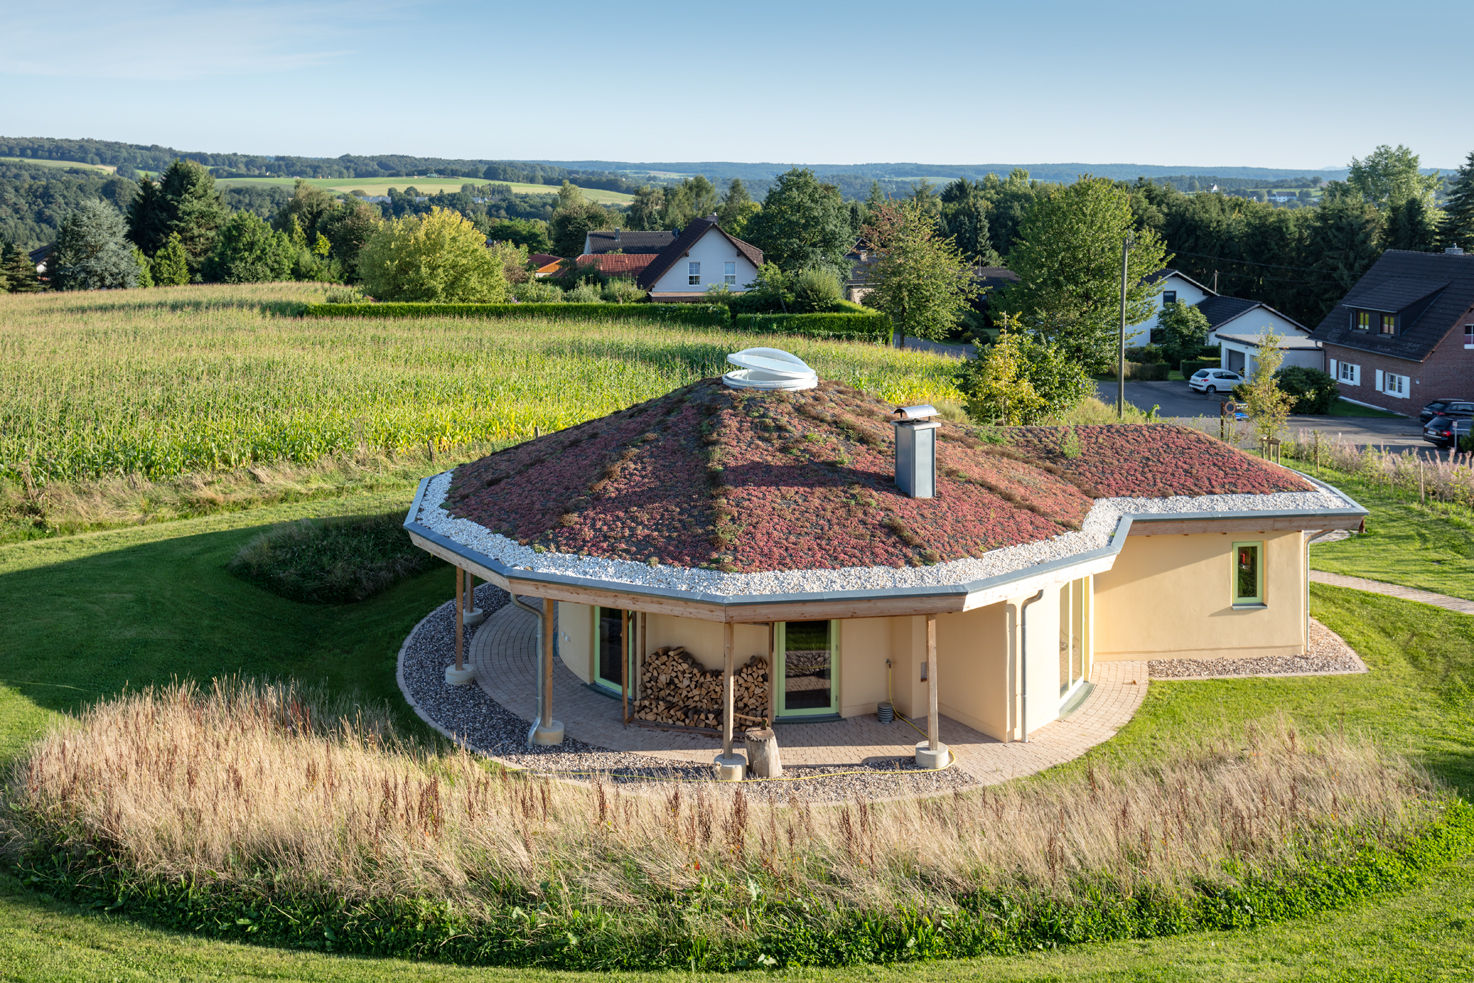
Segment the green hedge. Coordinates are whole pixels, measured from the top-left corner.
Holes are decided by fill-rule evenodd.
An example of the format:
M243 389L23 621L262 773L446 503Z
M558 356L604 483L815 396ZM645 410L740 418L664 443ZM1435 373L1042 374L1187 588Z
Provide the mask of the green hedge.
M550 886L551 900L507 887L502 906L478 916L447 901L403 895L392 899L353 899L272 883L267 873L248 887L210 880L155 879L124 869L125 859L71 848L60 841L8 859L5 865L25 883L73 902L148 920L156 925L195 935L354 954L489 965L609 971L667 969L708 972L763 967L848 965L1012 954L1066 945L1250 928L1337 908L1418 884L1428 872L1474 851L1474 807L1455 799L1444 813L1398 847L1367 845L1334 864L1307 858L1270 873L1228 866L1223 879L1181 891L1145 890L1123 896L1112 875L1103 875L1071 900L1031 891L961 893L927 911L902 903L830 910L750 878L748 894L732 899L699 887L672 895L662 910L637 914L603 909ZM686 921L711 905L740 905L744 931L714 936Z
M884 345L891 344L893 331L889 317L883 313L870 311L863 313L754 314L741 314L734 317L735 326L738 330L759 333L786 334L825 339L865 340Z
M1221 364L1221 358L1200 358L1184 360L1180 364L1180 369L1185 379L1190 379L1194 373L1203 368L1218 368Z
M559 320L629 320L711 327L727 327L730 315L724 306L710 304L596 303L457 304L384 302L380 303L329 303L305 305L299 312L303 317L402 318L458 317L495 318L539 318Z
M1125 378L1142 381L1159 381L1168 380L1170 373L1170 367L1164 362L1154 362L1126 361L1125 366Z

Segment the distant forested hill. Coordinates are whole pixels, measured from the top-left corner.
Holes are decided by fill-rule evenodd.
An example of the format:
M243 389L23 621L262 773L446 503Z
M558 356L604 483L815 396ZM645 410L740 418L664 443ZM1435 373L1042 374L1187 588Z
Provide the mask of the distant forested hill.
M565 180L586 187L632 193L640 183L610 172L577 171L540 162L451 159L391 154L326 158L187 151L156 145L139 145L103 140L32 137L0 137L0 156L112 166L125 171L162 171L178 158L192 159L210 168L217 178L247 177L369 178L374 177L408 177L434 174L496 181L558 185Z
M719 185L736 177L760 194L777 175L795 166L807 166L828 183L836 184L847 198L865 198L873 181L889 192L906 189L924 179L939 185L960 177L978 181L990 173L1005 178L1015 169L1027 170L1031 179L1054 183L1072 183L1084 174L1127 182L1142 178L1186 189L1193 178L1204 188L1216 184L1226 191L1279 185L1306 186L1317 176L1324 181L1345 179L1347 168L1305 169L1281 169L1237 166L1185 167L1178 165L1059 163L1006 164L937 164L913 163L819 164L796 165L791 163L711 161L699 162L627 162L603 160L532 162L571 169L619 173L635 181L701 175Z

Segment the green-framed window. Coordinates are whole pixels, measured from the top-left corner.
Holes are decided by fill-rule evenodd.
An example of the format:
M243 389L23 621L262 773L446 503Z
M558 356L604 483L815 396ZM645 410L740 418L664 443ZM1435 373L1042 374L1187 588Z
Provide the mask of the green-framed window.
M606 690L620 692L624 684L622 675L628 673L629 684L633 684L635 638L633 619L630 612L619 609L595 606L593 610L593 678L595 685ZM625 661L621 665L621 652Z
M1263 541L1247 541L1233 543L1233 603L1237 606L1264 605Z
M835 620L781 622L775 626L775 646L779 667L777 677L777 717L823 716L838 713L839 621Z

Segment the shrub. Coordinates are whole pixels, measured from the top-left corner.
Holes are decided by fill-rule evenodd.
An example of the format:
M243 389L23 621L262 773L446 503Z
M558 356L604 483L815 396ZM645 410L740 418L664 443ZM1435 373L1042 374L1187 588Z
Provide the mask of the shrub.
M830 270L806 269L794 274L790 279L793 301L793 312L798 313L825 313L835 311L842 300L842 288L837 278Z
M1339 387L1335 379L1324 371L1298 366L1289 366L1280 369L1274 376L1280 388L1293 399L1292 412L1303 414L1327 414L1339 395Z
M312 603L344 603L362 601L427 568L435 562L431 556L413 545L402 527L402 517L395 513L386 515L304 520L278 526L252 539L240 549L227 566L230 572L290 600Z
M1169 363L1177 363L1196 354L1201 354L1211 328L1206 317L1197 307L1179 302L1165 304L1157 320L1163 342L1164 359ZM1212 354L1216 355L1217 351L1213 349Z
M396 318L474 317L491 318L543 318L555 320L629 320L711 327L728 327L731 322L727 309L720 305L700 304L677 304L537 303L503 304L389 303L358 303L354 304L309 304L298 309L302 317Z
M1168 361L1162 349L1152 343L1147 345L1128 347L1125 351L1125 357L1127 362L1148 363L1164 363Z
M634 303L644 300L647 293L637 285L634 281L627 278L612 278L605 284L601 293L602 300L606 302L623 304Z
M500 260L486 248L484 235L461 214L435 206L428 215L401 218L377 227L369 236L359 253L358 268L365 290L381 300L419 302L503 302L508 295L508 283Z
M556 285L545 279L530 279L522 283L514 284L511 289L512 298L521 303L560 303L563 299L563 291Z
M1159 381L1168 380L1170 373L1170 367L1164 362L1149 362L1127 361L1125 365L1125 377L1128 379L1144 381Z
M1474 432L1460 437L1457 446L1458 452L1464 454L1474 454Z
M883 313L871 311L864 313L753 314L739 314L733 319L736 330L764 333L791 334L815 338L861 340L889 346L892 339L892 330L889 318Z
M591 304L600 303L603 299L603 289L600 284L592 281L583 281L576 284L565 290L565 302L573 304Z
M1092 392L1093 387L1081 362L1071 358L1058 346L1021 332L1005 330L994 344L986 347L977 344L976 358L964 360L957 373L957 386L966 399L969 414L980 423L1031 424L1049 416L1067 414Z

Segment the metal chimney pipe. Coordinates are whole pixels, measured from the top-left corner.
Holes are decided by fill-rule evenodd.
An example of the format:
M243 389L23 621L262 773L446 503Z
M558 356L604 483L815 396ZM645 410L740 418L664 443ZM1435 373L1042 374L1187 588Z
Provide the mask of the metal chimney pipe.
M928 499L935 497L936 483L936 432L941 426L934 418L938 412L930 403L910 406L898 407L894 412L893 424L896 431L895 456L895 480L899 489L911 498Z

